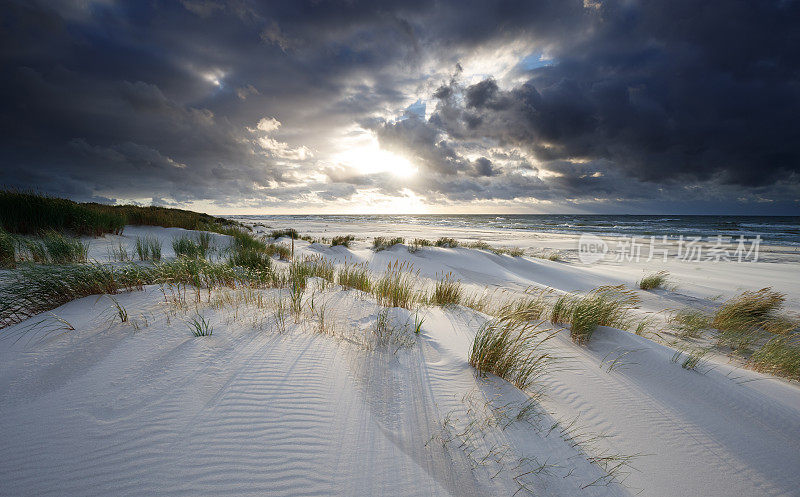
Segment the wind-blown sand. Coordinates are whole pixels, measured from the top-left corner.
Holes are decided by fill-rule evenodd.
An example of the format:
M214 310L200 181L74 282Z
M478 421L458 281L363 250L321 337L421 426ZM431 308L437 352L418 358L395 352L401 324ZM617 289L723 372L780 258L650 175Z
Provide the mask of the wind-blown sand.
M800 483L800 389L797 384L747 370L721 357L712 357L696 372L672 362L673 348L624 331L601 327L587 347L573 345L566 330L547 343L560 360L536 383L544 395L528 410L529 396L499 378L478 378L466 359L470 344L485 315L463 307L425 309L421 334L413 335L414 313L392 308L387 316L396 333L388 346L376 343L373 332L381 309L370 296L334 288L311 290L317 314L307 311L299 324L289 319L282 333L272 317L280 289L261 290L263 306L235 296L235 290L202 291L200 304L174 302L175 294L155 286L116 297L130 315L130 323L115 321L109 298L86 297L52 311L75 327L66 333L48 312L0 331L0 495L453 495L666 495L794 495ZM633 285L642 274L663 268L659 265L582 264L503 256L471 249L424 248L412 255L402 246L375 253L362 240L349 249L295 241L297 255L320 255L338 262L365 262L377 273L396 260L411 262L424 279L450 272L472 290L520 291L531 285L572 292L609 284ZM674 262L665 265L679 285L675 291L642 292L641 314L690 305L714 307L720 303L710 298L769 285L788 294L790 310L800 307L800 265L796 262L693 264ZM125 236L91 240L90 256L106 261L107 245L131 242L146 231L164 239L165 257L174 229L127 228ZM185 322L198 312L212 323L211 337L193 337ZM629 455L634 457L611 478L605 473ZM320 334L319 312L329 326ZM509 246L524 241L503 239Z

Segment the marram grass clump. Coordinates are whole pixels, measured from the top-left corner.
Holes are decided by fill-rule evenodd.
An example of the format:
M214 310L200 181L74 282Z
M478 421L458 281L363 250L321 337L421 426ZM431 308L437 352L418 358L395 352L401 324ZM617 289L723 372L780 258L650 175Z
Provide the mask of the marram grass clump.
M401 237L387 238L389 237L375 237L373 240L373 249L376 251L381 251L392 247L398 244L402 244L406 241Z
M337 281L339 285L345 288L350 288L362 291L368 293L372 290L372 283L367 265L363 263L346 263L339 269Z
M476 334L469 352L469 363L482 374L492 373L510 382L522 390L528 388L538 375L544 372L548 364L552 363L554 358L550 353L542 349L542 345L555 335L551 330L542 329L530 322L502 317L490 320L483 324Z
M414 303L420 299L420 293L417 289L417 273L414 272L412 266L396 261L392 264L389 264L387 270L373 285L373 292L377 299L379 304L386 307L402 307L407 309L411 309Z
M584 295L564 295L559 298L554 305L551 314L551 320L554 324L570 324L570 335L574 342L581 344L587 343L598 326L606 326L624 329L630 324L628 319L629 311L637 306L640 300L633 292L621 285L600 287Z
M679 337L684 338L698 338L703 332L711 327L711 316L700 310L689 308L684 308L669 317L668 321Z
M448 273L443 275L436 281L434 290L430 297L430 303L444 307L457 305L461 303L464 296L464 292L460 282L454 279L452 273Z
M336 236L331 239L331 246L343 246L349 249L351 242L355 240L355 236L351 235L343 235L341 236Z
M795 333L785 336L776 336L769 340L750 357L749 363L755 370L789 378L796 380L800 380L800 334Z
M16 242L13 235L0 228L0 268L13 268L16 264Z
M669 277L669 273L665 271L661 271L656 273L648 275L642 278L637 284L640 289L645 290L649 290L656 289L665 288Z
M147 235L143 237L137 237L135 244L135 251L140 261L160 261L162 256L162 241L151 235Z
M770 288L763 288L756 291L746 291L728 300L717 310L712 319L711 326L717 330L717 340L720 345L729 347L735 350L748 350L756 343L763 332L774 334L788 334L796 327L796 323L778 314L785 301L785 295Z

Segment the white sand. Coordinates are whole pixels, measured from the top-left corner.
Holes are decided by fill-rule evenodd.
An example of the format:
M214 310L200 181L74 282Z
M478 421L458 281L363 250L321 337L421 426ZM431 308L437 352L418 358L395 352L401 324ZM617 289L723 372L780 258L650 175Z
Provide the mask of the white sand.
M219 306L189 301L188 309L168 304L158 287L117 296L135 324L114 320L109 298L86 297L52 311L75 327L66 333L48 312L0 332L0 485L0 495L450 495L454 496L513 495L523 484L537 495L796 495L800 479L800 388L795 384L746 370L715 357L694 372L672 362L673 349L627 332L602 327L587 347L575 346L564 331L550 344L561 361L539 383L545 394L540 406L518 421L515 417L529 397L500 378L478 378L466 361L470 343L485 316L468 309L427 309L421 335L411 333L414 315L398 308L388 314L399 338L390 346L376 345L373 332L380 309L369 296L333 288L314 294L316 313L278 333L272 307L279 290L263 290L263 309L244 304ZM490 287L519 291L532 284L568 292L619 283L632 285L646 267L594 266L501 256L475 250L426 248L411 255L402 245L376 254L363 241L350 249L295 242L299 254L316 254L342 261L364 261L377 271L396 259L412 262L424 278L450 271L474 290ZM770 285L788 293L792 307L798 308L799 265L794 262L680 266L678 261L668 268L679 284L677 292L645 292L641 313L686 305L718 305L710 296ZM186 323L197 311L211 321L214 331L211 337L193 337ZM630 463L610 481L596 458L634 456ZM149 231L167 239L170 229L127 229L125 241ZM328 324L325 335L316 332L322 306ZM105 261L100 239L93 257ZM213 298L233 291L220 289Z

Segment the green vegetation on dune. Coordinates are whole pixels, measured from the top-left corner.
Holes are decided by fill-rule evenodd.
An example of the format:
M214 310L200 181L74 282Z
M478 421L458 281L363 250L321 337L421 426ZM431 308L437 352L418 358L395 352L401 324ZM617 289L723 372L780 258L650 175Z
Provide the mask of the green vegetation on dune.
M108 233L120 234L126 225L148 225L166 227L177 227L194 230L219 231L225 227L234 226L235 222L205 214L179 209L152 206L148 207L129 205L107 205L96 203L79 203L68 199L56 198L36 193L6 190L0 192L0 227L11 233L35 235L46 231L53 230L79 235L98 236Z

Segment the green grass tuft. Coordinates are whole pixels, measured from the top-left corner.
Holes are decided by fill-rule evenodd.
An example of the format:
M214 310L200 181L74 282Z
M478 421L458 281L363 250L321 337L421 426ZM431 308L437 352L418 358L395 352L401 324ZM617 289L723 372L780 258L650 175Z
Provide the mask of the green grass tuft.
M775 324L781 322L776 313L784 305L785 295L774 291L770 288L764 288L756 291L746 291L726 301L714 314L711 326L717 330L717 341L721 345L730 347L735 350L749 350L758 340L762 332L769 328L775 329Z
M434 290L430 298L432 304L444 307L448 306L452 306L460 304L464 296L464 292L460 282L453 279L452 273L448 273L437 280L435 286Z
M274 239L285 237L289 237L295 239L301 238L297 231L293 228L288 228L286 229L281 229L272 231L269 236Z
M395 263L389 265L386 272L378 280L373 286L373 291L380 305L387 307L402 307L407 309L411 309L415 301L418 301L419 293L416 289L416 276L409 265L395 261Z
M372 283L366 263L350 264L346 264L338 271L338 284L346 288L351 288L369 293L372 288Z
M689 308L685 308L678 311L669 318L669 322L676 331L678 336L682 338L696 338L700 336L703 331L711 327L711 317L702 311Z
M521 389L527 389L555 358L547 352L540 350L542 344L555 335L549 330L542 330L532 323L515 319L500 318L487 321L478 331L473 341L469 354L469 363L482 374L492 373L510 382Z
M160 261L162 253L162 242L154 236L150 235L146 235L145 237L137 237L135 247L136 253L140 261Z
M384 237L375 237L373 241L373 249L376 251L381 251L394 246L398 244L402 244L406 241L401 237L390 238Z
M446 237L442 237L437 240L434 243L436 247L450 248L454 248L459 246L459 242L453 238Z
M344 235L342 236L337 236L332 238L331 242L331 246L343 246L349 249L351 241L355 240L355 236L351 235Z
M0 228L0 268L14 268L16 265L16 242L14 238L11 234Z
M199 314L193 318L186 324L192 332L193 336L197 337L210 336L213 334L213 328L208 320Z
M643 277L637 284L640 289L645 290L650 290L654 289L665 288L669 275L669 273L665 271L661 271L656 273Z
M624 328L628 326L628 314L640 301L633 292L620 285L599 287L585 295L563 295L556 301L551 314L551 322L570 325L570 336L576 343L583 344L588 343L593 333L598 326L606 326Z
M210 238L203 235L210 235L207 233L201 233L193 237L186 235L173 239L172 244L176 257L197 258L205 259L209 251L210 243Z
M800 334L795 333L785 336L775 336L768 341L751 356L749 362L755 370L785 377L796 380L800 380Z

